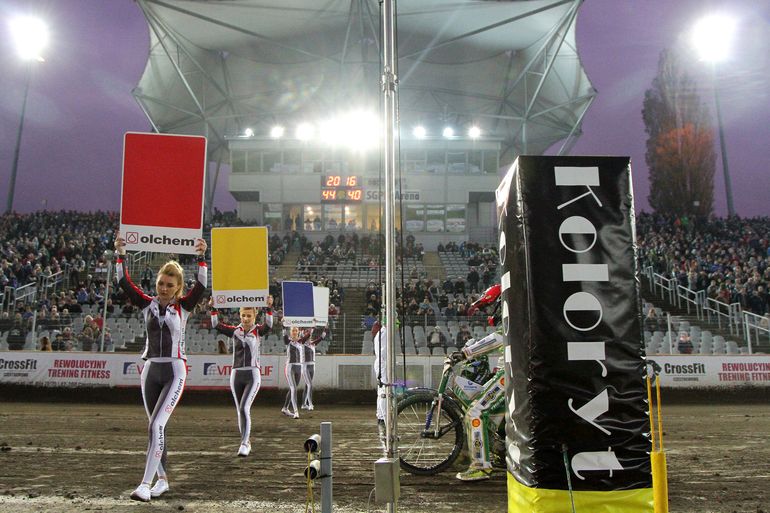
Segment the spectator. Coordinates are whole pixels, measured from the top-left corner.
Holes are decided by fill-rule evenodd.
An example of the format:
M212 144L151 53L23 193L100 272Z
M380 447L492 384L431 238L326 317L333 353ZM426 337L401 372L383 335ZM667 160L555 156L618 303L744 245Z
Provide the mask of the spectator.
M130 300L126 299L126 300L121 309L121 314L125 317L130 317L135 313L135 309Z
M85 324L82 330L78 335L78 340L80 347L80 351L93 351L96 338L94 332L90 324Z
M471 339L472 337L471 333L467 324L462 324L457 334L455 339L455 343L456 347L463 347L467 341Z
M427 343L429 348L438 347L446 347L446 336L441 331L440 326L435 326L432 331L428 334Z
M52 351L52 345L50 339L46 336L42 336L40 340L40 346L39 350L42 351Z
M371 331L373 327L377 320L374 314L372 313L368 313L364 318L362 322L362 328L366 331Z
M478 272L475 267L470 267L470 270L466 278L468 282L469 286L469 293L479 293L479 286L480 276Z
M9 331L13 324L13 320L9 317L9 313L5 310L0 316L0 332L4 332Z
M94 350L97 351L103 350L105 352L114 352L114 343L112 338L110 329L106 326L104 329L104 340L103 347L101 347L102 343L101 336L95 342L95 346Z
M67 326L68 327L64 327L61 333L62 339L62 348L57 350L67 351L71 351L74 349L74 345L76 341L71 327ZM53 348L56 350L56 347Z
M78 290L76 294L76 299L79 305L89 304L89 299L90 297L88 292L84 285L81 285Z
M26 342L26 336L28 331L26 322L23 318L21 313L16 313L7 338L8 345L10 350L22 350Z
M681 331L679 337L677 345L677 349L680 354L692 354L694 349L689 333L685 331Z
M644 321L644 329L651 332L658 331L661 326L661 320L658 315L654 307L650 306Z

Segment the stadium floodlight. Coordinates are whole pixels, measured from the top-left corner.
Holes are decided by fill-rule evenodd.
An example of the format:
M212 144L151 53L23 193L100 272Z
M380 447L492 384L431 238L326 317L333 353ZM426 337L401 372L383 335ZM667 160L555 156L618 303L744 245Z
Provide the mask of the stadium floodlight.
M346 147L352 150L364 151L377 146L379 134L379 119L374 113L364 110L357 110L341 114L320 124L320 139L330 146Z
M320 139L329 146L338 146L344 144L346 133L346 128L340 118L336 118L328 120L319 123L319 127Z
M274 139L278 139L284 136L285 130L286 129L282 126L278 125L271 127L270 133L270 137Z
M342 118L344 138L345 136L344 144L353 150L364 151L378 146L380 134L380 123L377 115L372 112L365 110L357 110L349 113Z
M49 36L47 25L41 19L30 16L21 16L11 20L9 24L11 33L18 56L23 60L32 60L43 61L42 52L48 44Z
M246 128L244 131L244 137L252 137L254 136L254 132L252 128Z
M736 31L736 21L727 15L712 14L701 19L695 24L691 35L693 44L701 59L711 63L712 80L717 120L718 135L719 137L728 214L729 218L735 216L735 212L723 125L717 79L717 64L729 56L733 37Z
M418 139L423 139L427 136L427 132L425 128L425 127L420 125L421 126L414 127L412 134Z
M694 26L692 32L692 43L699 55L701 60L715 63L723 61L729 56L732 42L736 29L736 23L735 19L725 15L714 14L705 17L699 20Z
M12 19L9 24L10 29L18 55L22 60L27 61L23 99L17 135L7 198L6 213L12 212L15 192L15 187L26 108L32 72L32 61L43 62L42 51L47 45L49 39L47 26L41 19L26 16Z
M452 138L454 135L454 131L452 127L447 126L443 129L442 133L443 137L448 138Z
M481 129L477 126L474 125L469 128L468 132L468 136L473 139L478 139L481 135Z
M298 125L296 129L296 138L302 141L307 141L312 139L315 135L315 127L311 123L303 122Z

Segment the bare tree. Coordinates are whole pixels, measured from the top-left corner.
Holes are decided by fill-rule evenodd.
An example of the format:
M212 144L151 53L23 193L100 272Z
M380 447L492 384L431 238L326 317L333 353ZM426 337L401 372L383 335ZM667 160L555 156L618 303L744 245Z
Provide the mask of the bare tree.
M642 113L648 139L645 159L649 169L651 189L648 199L651 206L655 211L663 214L681 216L709 216L713 211L713 182L716 156L710 114L697 93L695 84L674 52L664 49L659 60L658 73L650 89L646 90Z

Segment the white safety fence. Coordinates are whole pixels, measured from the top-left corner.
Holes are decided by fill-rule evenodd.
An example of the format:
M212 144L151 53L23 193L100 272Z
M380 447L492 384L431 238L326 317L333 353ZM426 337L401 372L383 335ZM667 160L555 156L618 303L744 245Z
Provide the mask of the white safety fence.
M105 387L138 387L143 362L138 355L93 353L70 353L13 351L0 353L0 384L18 384L38 386ZM661 368L660 378L662 386L679 388L752 386L765 387L770 386L770 355L660 355L651 357ZM376 378L372 370L373 356L317 356L314 380L315 389L375 390ZM228 389L231 366L231 355L191 355L187 362L188 370L187 387L191 389ZM433 356L411 356L406 358L406 380L402 379L403 367L400 357L397 368L398 382L410 387L417 386L435 387L440 379L444 358ZM287 388L283 368L286 357L269 355L261 358L262 388Z

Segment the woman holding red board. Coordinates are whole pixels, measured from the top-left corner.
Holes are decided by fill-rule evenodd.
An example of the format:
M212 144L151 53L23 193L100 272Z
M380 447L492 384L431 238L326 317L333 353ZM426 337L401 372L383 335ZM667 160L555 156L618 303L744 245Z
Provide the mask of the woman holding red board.
M204 257L208 244L202 239L197 239L195 247L199 260L197 279L192 289L184 296L184 272L178 262L172 260L165 263L160 269L156 278L156 296L150 296L133 283L123 265L123 257L126 252L124 239L118 236L114 244L119 256L116 261L116 276L122 289L134 305L140 310L145 320L147 336L142 358L146 361L141 373L141 386L143 401L149 421L149 442L146 459L145 471L141 484L131 493L131 499L146 502L167 492L169 488L166 472L167 464L167 453L165 426L181 397L186 379L185 326L190 315L205 292L207 283L207 268ZM152 481L157 473L158 479L151 489Z

